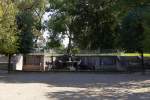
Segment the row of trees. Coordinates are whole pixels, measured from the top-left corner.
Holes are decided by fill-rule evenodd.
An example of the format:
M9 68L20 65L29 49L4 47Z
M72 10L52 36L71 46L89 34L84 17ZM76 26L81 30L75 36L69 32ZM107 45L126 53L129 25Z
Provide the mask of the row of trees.
M150 18L150 14L148 13L150 9L150 2L147 0L49 0L50 6L49 12L53 12L49 21L48 24L49 33L50 37L49 39L51 40L49 44L58 43L60 43L64 38L66 35L69 39L68 50L68 52L71 52L71 49L76 47L80 49L94 50L97 49L124 49L124 50L132 52L144 50L150 51L149 44L146 43L150 41L149 40Z
M69 41L67 49L67 53L71 53L74 48L91 50L104 49L124 49L131 52L141 50L145 50L150 51L149 39L150 35L150 12L150 5L149 0L1 0L0 3L0 53L4 54L9 56L9 62L12 55L16 53L21 53L25 54L30 52L37 47L37 41L43 37L43 30L49 30L48 36L49 35L47 44L45 48L60 48L63 40L67 37ZM48 21L44 22L43 20L43 16L46 12L50 13L49 17L50 17Z
M42 22L43 15L45 12L46 4L46 0L1 0L0 3L0 54L3 54L9 56L9 61L8 68L10 71L10 64L12 55L17 53L21 53L25 54L31 52L36 45L37 42L36 42L42 35L41 30L43 29Z

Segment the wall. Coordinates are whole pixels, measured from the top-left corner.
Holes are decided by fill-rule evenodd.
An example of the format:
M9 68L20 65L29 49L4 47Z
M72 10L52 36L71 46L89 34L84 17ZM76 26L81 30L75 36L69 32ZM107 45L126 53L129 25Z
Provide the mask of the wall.
M17 54L17 55L13 57L13 70L17 70L21 71L23 68L23 55L21 54Z

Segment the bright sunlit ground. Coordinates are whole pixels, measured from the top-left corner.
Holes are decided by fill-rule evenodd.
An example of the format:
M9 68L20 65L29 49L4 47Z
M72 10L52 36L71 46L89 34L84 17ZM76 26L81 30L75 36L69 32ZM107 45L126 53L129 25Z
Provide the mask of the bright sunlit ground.
M141 73L129 74L113 74L83 73L17 73L8 75L6 74L0 74L0 100L150 100L150 72L145 75L141 75Z

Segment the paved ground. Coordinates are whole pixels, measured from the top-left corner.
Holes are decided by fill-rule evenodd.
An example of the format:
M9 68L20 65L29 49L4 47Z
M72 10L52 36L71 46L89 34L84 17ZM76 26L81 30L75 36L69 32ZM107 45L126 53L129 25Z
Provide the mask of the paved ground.
M150 74L148 74L144 76L140 74L136 73L137 74L104 74L84 73L15 73L11 74L0 74L0 100L150 100Z

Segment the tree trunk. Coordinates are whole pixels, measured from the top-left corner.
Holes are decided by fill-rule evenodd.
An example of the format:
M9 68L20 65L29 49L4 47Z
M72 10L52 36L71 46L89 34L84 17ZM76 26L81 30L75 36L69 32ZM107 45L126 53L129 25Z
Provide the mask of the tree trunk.
M23 53L23 65L26 65L26 58L27 58L25 53L24 55Z
M67 55L70 55L71 51L71 38L69 38L69 41L67 51Z
M145 74L145 70L144 61L144 54L142 50L141 53L141 60L142 70L142 74Z
M9 53L8 58L8 73L10 73L11 69L11 57L12 57Z

